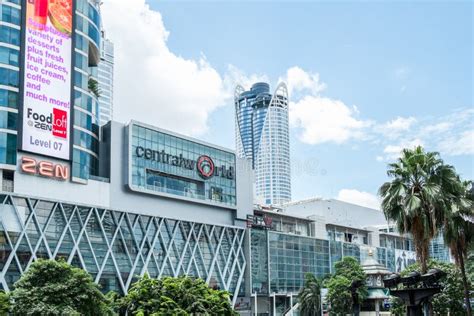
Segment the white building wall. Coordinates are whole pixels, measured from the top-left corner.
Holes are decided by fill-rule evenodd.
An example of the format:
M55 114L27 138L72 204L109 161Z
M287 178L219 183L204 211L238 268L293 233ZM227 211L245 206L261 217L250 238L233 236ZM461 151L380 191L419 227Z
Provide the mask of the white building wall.
M333 199L312 199L292 203L288 203L282 206L285 212L291 215L306 217L313 216L319 216L324 218L325 222L331 224L355 228L361 228L380 225L387 225L387 222L382 211L361 206Z
M253 194L252 190L253 172L249 162L243 159L236 158L236 185L237 203L235 207L227 207L200 203L189 198L179 197L167 197L130 191L127 186L128 176L128 147L125 140L125 129L123 124L111 121L111 135L110 162L105 164L110 164L110 182L97 181L89 179L86 184L75 183L70 181L60 181L35 175L25 174L20 170L22 153L18 155L17 170L14 176L14 193L41 198L87 205L146 215L158 216L167 218L219 225L239 226L244 228L247 215L253 213ZM62 164L68 164L67 162L28 154L23 154L37 159L37 161L44 160Z

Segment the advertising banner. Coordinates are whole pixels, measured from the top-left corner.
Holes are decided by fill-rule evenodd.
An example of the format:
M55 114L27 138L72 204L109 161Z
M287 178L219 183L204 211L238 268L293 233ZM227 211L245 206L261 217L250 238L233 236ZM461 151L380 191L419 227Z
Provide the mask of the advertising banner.
M396 248L395 253L396 272L400 272L402 271L410 265L416 263L416 253L412 251L402 250L397 249Z
M71 65L73 0L26 0L26 17L25 22L23 88L22 127L21 150L57 158L70 160L71 92Z

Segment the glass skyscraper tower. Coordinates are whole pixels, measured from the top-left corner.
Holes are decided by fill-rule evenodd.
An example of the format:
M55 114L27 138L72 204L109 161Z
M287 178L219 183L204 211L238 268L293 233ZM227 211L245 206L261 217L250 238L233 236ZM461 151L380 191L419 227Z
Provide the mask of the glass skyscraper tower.
M99 123L101 126L105 124L109 121L113 119L113 90L114 58L114 45L110 40L106 39L103 32L102 42L101 59L99 64L98 77L99 86L100 90L99 103Z
M290 155L289 143L288 94L285 83L279 84L274 94L270 94L270 86L266 83L255 83L248 92L241 86L236 87L234 96L236 116L236 142L237 154L241 157L250 159L255 172L255 197L259 203L276 205L291 201Z

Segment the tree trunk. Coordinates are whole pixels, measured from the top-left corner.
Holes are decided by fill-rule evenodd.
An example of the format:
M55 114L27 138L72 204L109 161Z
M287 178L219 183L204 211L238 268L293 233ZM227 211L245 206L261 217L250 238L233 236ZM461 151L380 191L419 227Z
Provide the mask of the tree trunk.
M460 252L459 255L459 263L462 276L463 283L464 289L464 293L466 306L467 316L472 316L472 312L470 300L469 286L466 275L464 260L464 256L462 252Z

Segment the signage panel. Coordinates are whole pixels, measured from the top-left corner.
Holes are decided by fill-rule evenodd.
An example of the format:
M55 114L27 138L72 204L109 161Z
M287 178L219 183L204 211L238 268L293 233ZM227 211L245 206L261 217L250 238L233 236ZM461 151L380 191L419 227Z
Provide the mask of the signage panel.
M217 203L235 207L236 203L236 181L235 154L227 150L214 147L152 127L131 122L128 129L129 155L129 186L131 190L160 195L183 197L188 199L201 200L208 203Z
M39 175L44 177L63 181L69 179L69 166L61 164L57 164L49 161L37 161L35 158L23 156L21 160L21 171L25 173L35 175Z
M23 80L22 90L23 94L22 117L22 136L20 146L22 150L57 158L70 160L71 95L72 35L73 0L27 0L24 4L26 9L24 38L23 69Z
M400 272L407 268L409 266L415 263L416 263L416 252L410 251L405 250L395 249L395 256L396 272Z

